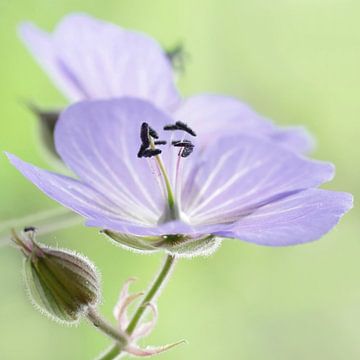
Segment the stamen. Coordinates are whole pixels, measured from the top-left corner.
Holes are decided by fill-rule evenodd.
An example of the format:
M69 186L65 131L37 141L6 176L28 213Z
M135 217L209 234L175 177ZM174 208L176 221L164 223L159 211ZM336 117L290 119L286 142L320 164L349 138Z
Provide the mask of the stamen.
M140 135L141 141L142 143L138 152L137 156L138 158L145 157L149 158L150 157L158 155L161 153L161 150L152 148L153 149L148 149L152 143L150 140L151 139L150 137L157 139L158 139L158 135L156 131L147 124L149 123L143 122L141 126ZM154 143L157 145L158 144L164 144L164 142L163 141L159 141Z
M159 137L157 133L154 129L149 126L149 134L152 138L156 139L160 138Z
M192 142L188 140L183 140L181 141L172 141L172 145L176 147L182 147L182 148L179 153L179 157L180 156L184 158L188 157L193 151L194 147L194 144L190 143Z
M177 126L179 130L183 130L184 131L195 137L196 135L196 133L189 127L188 126L188 125L180 121L177 121L176 123L176 127Z
M143 157L148 158L159 155L162 151L159 149L146 149L148 150L144 150L142 154Z
M180 174L181 168L181 164L184 162L181 162L181 156L180 158L181 148L180 151L177 157L175 172L175 193L178 200L178 204L180 208L181 206L181 190L180 192L181 186L181 178Z
M175 125L169 124L171 125L168 125L164 126L163 130L167 131L169 130L173 131L171 130L179 130L177 126Z
M172 145L176 147L193 148L194 148L194 145L190 142L192 141L186 140L174 140L176 141L172 141Z
M186 124L180 121L177 121L174 125L172 124L167 125L162 128L166 131L171 130L180 130L184 131L193 136L196 136L196 133Z
M164 145L168 142L160 140L155 142L153 139L158 139L158 135L155 130L150 127L145 121L141 126L140 136L142 144L137 155L139 158L143 157L148 158L155 157L158 166L163 178L167 192L167 198L170 212L166 216L173 220L178 218L178 212L177 207L175 203L175 199L168 176L160 155L162 151L154 146L157 145Z
M154 145L166 145L167 143L167 141L163 140L158 140L160 141L156 141L155 140Z
M145 122L141 124L140 138L141 136L142 145L145 149L149 147L150 146L149 133L149 125Z
M144 156L144 152L146 149L147 148L143 145L141 145L137 155L138 158L140 158Z
M185 158L187 157L193 152L194 146L190 146L192 147L184 147L181 153L181 157Z

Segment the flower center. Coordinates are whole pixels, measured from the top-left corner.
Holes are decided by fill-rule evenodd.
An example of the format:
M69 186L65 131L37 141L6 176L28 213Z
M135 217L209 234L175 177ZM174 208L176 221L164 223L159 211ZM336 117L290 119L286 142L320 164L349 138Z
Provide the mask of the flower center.
M167 141L159 139L158 133L145 122L141 126L140 134L141 144L137 156L140 158L149 158L154 157L165 184L166 194L168 206L165 212L159 222L164 223L172 220L176 220L180 218L180 212L179 207L176 201L169 177L161 157L162 150L156 147L159 145L166 145ZM176 184L178 183L180 164L180 159L188 157L192 152L195 146L188 140L176 140L171 142L172 146L179 148L177 164L176 168L175 189L177 188ZM179 121L174 124L167 125L162 129L166 131L181 130L193 136L196 136L195 132L185 124Z

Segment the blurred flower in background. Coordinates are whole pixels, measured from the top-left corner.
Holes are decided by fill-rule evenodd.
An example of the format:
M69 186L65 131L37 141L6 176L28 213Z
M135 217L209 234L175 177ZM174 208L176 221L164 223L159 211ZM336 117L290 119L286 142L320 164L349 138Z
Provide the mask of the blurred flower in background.
M273 125L269 121L257 114L245 104L231 97L204 94L182 99L176 88L170 60L165 52L156 41L145 34L123 29L116 25L93 18L84 14L73 14L65 17L56 28L53 34L48 34L29 22L20 27L20 36L37 61L68 99L73 102L92 99L106 99L125 96L139 98L147 100L166 112L171 113L176 120L187 122L197 131L201 130L201 138L210 142L222 134L247 133L268 137L297 151L305 152L311 150L312 142L309 136L303 128L296 127L283 130ZM44 112L34 109L39 115L42 125L44 121ZM48 116L51 123L51 111Z

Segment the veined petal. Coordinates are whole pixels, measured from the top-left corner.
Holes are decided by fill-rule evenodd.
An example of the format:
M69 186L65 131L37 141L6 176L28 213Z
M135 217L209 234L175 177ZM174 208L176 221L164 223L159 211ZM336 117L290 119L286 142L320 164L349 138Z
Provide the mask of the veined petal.
M123 29L113 24L102 21L83 14L74 14L65 17L59 24L53 34L47 34L30 24L24 24L20 29L21 37L39 63L61 89L72 101L130 96L146 99L165 109L170 108L178 102L179 97L174 84L171 66L164 52L156 41L144 34Z
M309 189L277 201L275 201L257 209L253 212L232 225L226 230L218 232L218 235L234 238L262 245L275 246L285 246L317 240L333 228L344 214L352 208L352 196L346 193L329 191L318 189Z
M206 225L222 223L229 223L237 220L255 208L277 199L284 197L301 190L317 186L333 178L334 167L328 163L308 160L268 140L262 138L240 135L221 139L201 153L199 158L192 163L192 167L186 175L182 192L182 209L193 225Z
M118 229L151 228L156 226L167 205L163 190L162 178L158 172L155 159L138 159L137 154L141 143L140 136L140 129L142 122L148 122L155 128L161 128L170 121L167 116L150 104L142 100L129 98L123 98L115 100L89 101L76 103L63 112L57 124L55 132L55 143L59 154L67 165L78 175L80 181L69 178L42 170L13 157L11 159L14 165L31 181L49 196L98 224L116 223ZM133 233L133 231L121 231Z
M121 209L108 198L101 194L90 186L86 185L75 179L47 171L34 166L23 161L11 154L7 154L10 161L21 173L43 191L46 195L59 202L63 205L86 217L94 218L100 216L116 216L119 222L125 221L135 221L132 214L127 213L125 209Z
M232 135L237 133L242 134L248 134L254 136L263 136L287 147L297 152L301 153L310 151L313 146L313 141L307 131L301 127L294 127L282 128L275 126L272 122L258 114L244 103L234 98L230 97L215 95L204 94L186 98L177 108L174 114L175 119L188 123L199 135L199 141L202 143L212 142L219 137Z
M88 101L73 105L63 112L56 127L55 134L56 149L65 163L76 173L78 177L98 191L111 197L118 205L136 214L142 214L149 219L148 224L155 225L165 209L166 200L162 190L162 178L158 173L154 158L148 159L136 157L141 143L140 136L140 130L142 122L147 122L156 129L162 129L163 126L171 121L167 116L149 103L138 99L123 98L114 100Z

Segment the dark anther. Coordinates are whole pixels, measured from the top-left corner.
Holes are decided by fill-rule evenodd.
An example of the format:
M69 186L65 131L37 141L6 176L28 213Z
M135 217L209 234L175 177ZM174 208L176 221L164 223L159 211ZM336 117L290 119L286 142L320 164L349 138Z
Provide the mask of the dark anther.
M196 133L186 124L180 121L177 121L174 125L170 124L171 125L167 125L162 129L167 130L180 130L184 131L193 136L196 136Z
M147 148L143 145L141 145L137 155L138 159L139 158L143 157L144 152L146 149Z
M182 151L181 152L181 157L185 158L187 157L193 152L194 146L190 147L184 147Z
M172 141L172 145L176 147L193 148L194 148L194 145L190 142L192 141L186 140L181 140L183 141L175 140L177 141Z
M140 136L141 137L142 145L145 149L149 147L150 146L149 135L149 126L145 121L143 124L142 122Z
M163 140L158 140L160 141L156 141L155 140L154 145L166 145L167 143L167 142Z
M141 126L140 135L141 141L142 143L138 152L137 157L139 158L146 157L150 157L159 155L162 151L159 149L155 149L149 148L151 144L150 140L150 136L155 139L158 139L158 135L156 131L150 127L149 126L146 122L143 122ZM156 141L155 140L154 145L162 145L166 144L166 141Z
M143 151L142 156L148 158L159 155L162 151L159 149L148 149Z
M179 130L179 128L175 125L170 125L172 124L168 125L164 126L164 128L162 129L167 130Z
M36 230L37 229L33 226L28 226L24 228L23 231L26 232L35 232Z
M188 133L193 136L196 136L196 134L191 128L187 126L188 125L180 121L177 121L175 125L179 128L178 129L182 130Z
M156 139L160 138L159 137L157 133L153 128L149 127L149 134L152 138Z

